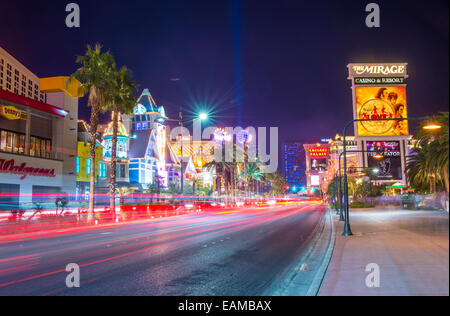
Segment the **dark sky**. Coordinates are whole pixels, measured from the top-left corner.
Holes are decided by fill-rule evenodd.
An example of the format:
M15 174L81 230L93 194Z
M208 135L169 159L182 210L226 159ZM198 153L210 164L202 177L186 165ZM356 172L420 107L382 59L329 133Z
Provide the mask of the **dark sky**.
M449 47L449 1L302 1L262 0L240 1L236 0L76 1L81 7L81 28L71 30L65 26L65 5L72 1L34 1L2 0L0 15L0 45L40 77L71 74L76 68L75 56L84 53L86 45L98 42L113 54L119 66L126 65L131 69L140 88L149 88L158 104L165 105L169 116L175 117L181 104L186 112L202 107L214 109L216 124L236 125L239 121L239 103L241 107L243 126L279 126L282 140L307 140L335 135L352 116L352 100L346 65L350 62L409 62L409 75L407 93L410 116L425 115L448 109ZM365 5L370 2L377 2L381 8L381 29L370 29L365 26ZM80 117L87 119L89 112L84 99L80 103ZM176 83L170 78L181 78Z

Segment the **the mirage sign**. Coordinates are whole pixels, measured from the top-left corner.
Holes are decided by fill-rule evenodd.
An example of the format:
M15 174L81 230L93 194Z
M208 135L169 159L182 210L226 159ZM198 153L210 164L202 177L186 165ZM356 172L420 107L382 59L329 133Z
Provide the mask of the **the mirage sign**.
M407 77L407 63L389 63L385 64L348 64L349 74L351 78L368 76L371 77L384 77L388 76L399 77Z

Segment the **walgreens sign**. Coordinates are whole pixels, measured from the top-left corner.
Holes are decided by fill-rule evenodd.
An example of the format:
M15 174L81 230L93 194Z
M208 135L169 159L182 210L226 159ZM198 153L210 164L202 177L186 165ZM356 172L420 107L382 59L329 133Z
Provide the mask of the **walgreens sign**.
M24 180L27 176L42 177L48 177L52 178L56 177L55 169L36 168L31 166L29 166L25 163L21 163L20 165L16 165L14 158L9 160L0 159L0 173L21 175L20 180Z

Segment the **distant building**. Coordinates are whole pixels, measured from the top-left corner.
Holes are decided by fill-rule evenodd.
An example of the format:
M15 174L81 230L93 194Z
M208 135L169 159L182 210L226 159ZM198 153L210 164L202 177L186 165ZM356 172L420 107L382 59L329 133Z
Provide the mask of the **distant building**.
M328 182L328 162L329 158L330 146L327 144L316 143L316 144L303 144L306 154L306 167L307 185L308 189L315 189L319 190L323 192L327 188Z
M130 140L130 136L121 120L120 115L119 118L117 135L116 158L116 183L119 187L122 185L128 185L130 181L129 177L128 142ZM112 154L113 123L111 120L104 130L102 134L103 156L104 160L110 165Z
M166 123L167 117L163 106L158 106L152 96L148 89L144 89L137 101L132 115L123 115L123 121L125 128L130 136L128 157L129 159L129 182L133 184L146 185L153 184L158 178L162 186L166 187L171 183L178 183L179 172L178 161L167 140L167 128Z
M90 153L90 142L89 125L84 121L78 121L78 146L76 162L76 199L88 199L90 190L91 165L92 163ZM95 160L95 184L97 191L100 185L104 186L109 175L107 162L103 160L103 146L97 141Z
M46 95L40 88L40 79L17 60L2 48L0 46L0 89L6 90L21 96L33 99L37 101L46 102Z
M292 142L290 143L285 143L283 146L282 160L283 164L283 177L285 178L287 185L292 186L302 187L307 185L306 174L306 162L305 151L303 147L303 143L297 142Z

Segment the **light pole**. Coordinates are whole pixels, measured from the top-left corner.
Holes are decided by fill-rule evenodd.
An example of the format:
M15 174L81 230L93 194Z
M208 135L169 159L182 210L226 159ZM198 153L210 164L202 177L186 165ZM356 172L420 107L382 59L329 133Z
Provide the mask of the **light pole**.
M184 192L184 163L183 165L184 149L183 144L184 142L183 135L181 136L180 151L181 151L180 156L181 157L180 162L180 190L182 196ZM167 119L165 120L172 121L178 121L180 127L183 127L183 123L185 122L192 121L190 120L192 119L183 119L183 115L180 107L179 118L178 120L171 119ZM208 119L208 114L204 112L202 112L198 115L198 119L201 121L200 122ZM193 121L196 119L194 118L194 119L191 120ZM201 125L200 128L201 130ZM201 138L200 141L201 143Z
M340 216L339 221L342 221L346 220L347 217L347 213L345 217L344 216L343 208L344 209L342 198L341 185L341 179L342 175L341 170L341 159L344 152L341 152L339 156L339 162L338 160L339 168L338 167L339 175L339 190L340 196L339 194L340 204L340 210L339 214ZM347 151L346 153L350 152L351 153L367 153L370 151L362 150L350 150L352 151ZM379 156L378 152L374 157L377 159L382 158L383 158L383 156Z
M344 203L345 221L344 230L342 234L344 236L351 236L353 235L350 228L349 211L349 205L348 188L347 173L346 144L346 136L347 128L353 123L357 122L380 121L397 121L420 120L425 120L430 119L427 117L412 117L408 118L391 118L369 119L354 119L350 121L344 126L343 133L343 144L344 166L343 165L344 173ZM432 125L430 124L423 127L425 129Z

